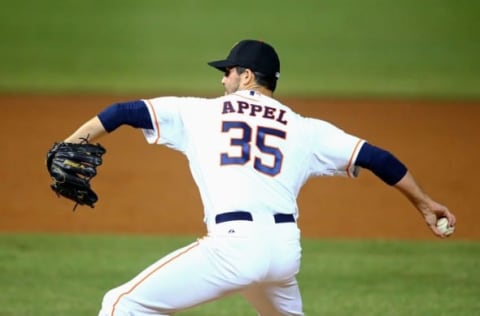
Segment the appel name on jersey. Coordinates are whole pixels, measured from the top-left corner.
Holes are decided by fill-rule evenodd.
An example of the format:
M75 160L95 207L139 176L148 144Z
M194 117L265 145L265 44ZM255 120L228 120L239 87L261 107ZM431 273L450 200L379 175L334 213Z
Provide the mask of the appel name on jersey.
M252 104L242 101L237 101L232 103L231 101L225 101L223 105L223 109L222 114L229 114L234 113L243 114L255 117L259 116L266 119L274 120L282 124L287 125L288 121L284 117L286 111L282 109L278 109L273 107L254 104Z

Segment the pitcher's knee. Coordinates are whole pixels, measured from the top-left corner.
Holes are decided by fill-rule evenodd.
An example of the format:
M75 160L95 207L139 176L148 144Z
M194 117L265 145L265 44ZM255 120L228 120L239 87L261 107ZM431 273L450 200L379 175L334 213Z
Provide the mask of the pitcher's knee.
M120 292L119 288L109 290L104 296L101 305L101 309L98 316L133 316L134 314L129 312L125 310L122 300L120 299L122 295Z

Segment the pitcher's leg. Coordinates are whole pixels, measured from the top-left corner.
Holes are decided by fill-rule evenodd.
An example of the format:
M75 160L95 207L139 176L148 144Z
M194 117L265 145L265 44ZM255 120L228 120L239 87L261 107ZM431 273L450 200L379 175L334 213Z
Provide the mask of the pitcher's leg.
M217 270L218 266L213 260L208 248L200 240L188 246L178 250L161 259L143 271L133 279L125 284L108 292L104 298L99 316L121 316L168 315L208 301L214 300L231 292L237 290L238 285L221 279Z
M302 311L302 301L300 292L296 278L293 278L285 282L267 283L256 284L249 287L241 292L244 297L250 302L261 316L279 316L292 315L299 316L304 315Z

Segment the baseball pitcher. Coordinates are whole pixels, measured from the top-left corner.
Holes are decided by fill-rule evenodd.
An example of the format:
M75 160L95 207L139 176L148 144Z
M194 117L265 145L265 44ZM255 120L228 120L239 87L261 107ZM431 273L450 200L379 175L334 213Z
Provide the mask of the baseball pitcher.
M242 40L233 47L226 58L209 64L222 72L225 95L217 98L177 97L163 97L125 102L109 106L84 124L60 144L55 144L48 154L47 166L54 180L53 191L82 205L92 206L98 199L90 186L90 182L105 150L92 142L124 125L130 125L141 130L147 142L154 145L164 145L181 152L188 158L190 170L200 193L207 235L190 244L167 255L152 264L131 280L107 292L103 300L99 316L125 316L170 315L197 305L219 299L233 293L240 293L248 300L259 315L303 315L302 301L296 276L299 271L301 259L300 231L297 223L298 215L297 198L300 190L309 178L319 176L342 176L356 178L361 168L368 169L389 186L393 186L406 196L434 234L442 238L449 235L436 226L438 218L446 218L451 229L455 224L455 217L447 208L433 200L422 190L404 164L391 153L320 119L305 117L273 98L280 72L280 61L275 49L264 41Z

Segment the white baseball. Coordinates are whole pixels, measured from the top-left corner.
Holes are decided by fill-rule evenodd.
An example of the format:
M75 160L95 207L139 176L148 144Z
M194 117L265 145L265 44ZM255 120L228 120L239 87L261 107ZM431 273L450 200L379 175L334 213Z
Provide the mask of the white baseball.
M454 232L455 228L454 226L449 226L448 219L445 217L443 217L437 220L436 226L443 235L448 236L452 234Z

